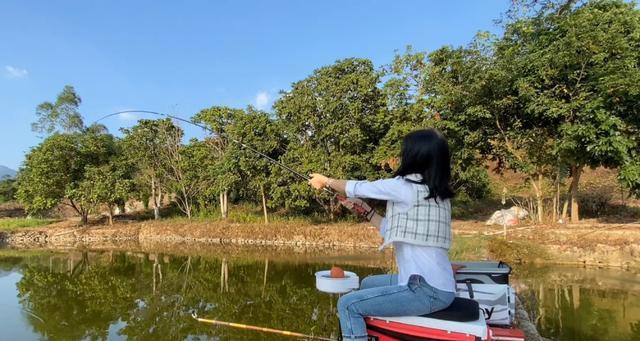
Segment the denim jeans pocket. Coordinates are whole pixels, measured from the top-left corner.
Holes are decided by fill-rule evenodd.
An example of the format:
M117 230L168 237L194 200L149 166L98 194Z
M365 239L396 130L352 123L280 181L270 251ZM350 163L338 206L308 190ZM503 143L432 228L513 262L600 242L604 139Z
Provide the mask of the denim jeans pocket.
M422 276L414 274L409 277L407 285L410 290L415 293L417 289L421 287L421 283L424 282L426 283Z

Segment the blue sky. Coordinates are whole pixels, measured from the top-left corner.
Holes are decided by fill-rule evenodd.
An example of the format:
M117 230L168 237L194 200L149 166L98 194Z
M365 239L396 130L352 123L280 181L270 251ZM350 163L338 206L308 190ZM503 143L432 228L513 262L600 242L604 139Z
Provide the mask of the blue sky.
M44 101L53 101L65 84L73 85L83 100L81 110L87 123L112 112L127 109L143 109L174 113L188 118L201 109L215 105L244 107L250 104L269 110L280 89L288 89L291 83L304 78L317 68L347 57L368 57L378 66L389 63L395 51L412 44L414 49L430 51L444 45L466 45L478 30L499 31L494 21L509 6L509 0L407 1L357 1L353 0L283 1L39 1L3 0L0 5L0 164L17 169L26 151L41 141L29 128L35 118L35 106ZM111 131L134 124L136 116L116 117L105 122ZM201 133L185 127L193 137Z

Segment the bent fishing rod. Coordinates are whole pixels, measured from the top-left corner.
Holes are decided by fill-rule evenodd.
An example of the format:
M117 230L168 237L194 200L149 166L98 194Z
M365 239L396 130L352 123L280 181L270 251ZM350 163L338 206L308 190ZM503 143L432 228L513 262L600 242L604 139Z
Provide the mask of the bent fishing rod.
M210 133L224 138L253 153L258 156L263 158L303 180L305 181L309 181L310 177L301 173L264 153L261 152L253 147L219 132L217 132L203 124L202 124L173 115L147 110L124 110L105 115L92 123L95 124L114 116L130 113L141 113L164 117L196 126ZM351 205L344 205L359 215L366 217L372 212L358 204ZM334 196L340 203L344 204L348 201L346 197L329 188L326 187L322 190Z
M308 181L309 177L280 162L250 146L240 141L213 130L205 125L173 115L146 110L124 110L104 116L95 121L94 124L106 119L128 113L142 113L165 117L182 122L193 125L211 133L211 134L226 138L228 140L238 145L242 148L248 150L257 155L268 160L269 161L274 164L304 180Z

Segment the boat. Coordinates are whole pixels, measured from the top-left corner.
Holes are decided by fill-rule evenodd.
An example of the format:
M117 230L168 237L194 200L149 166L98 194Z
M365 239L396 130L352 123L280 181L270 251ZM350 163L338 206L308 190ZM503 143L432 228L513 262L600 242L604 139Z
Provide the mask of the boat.
M515 310L515 290L509 286L509 276L511 269L508 265L502 262L466 262L464 268L456 274L456 279L458 291L457 296L447 309L422 316L384 317L370 317L366 319L369 341L481 341L524 341L525 336L522 331L512 326Z

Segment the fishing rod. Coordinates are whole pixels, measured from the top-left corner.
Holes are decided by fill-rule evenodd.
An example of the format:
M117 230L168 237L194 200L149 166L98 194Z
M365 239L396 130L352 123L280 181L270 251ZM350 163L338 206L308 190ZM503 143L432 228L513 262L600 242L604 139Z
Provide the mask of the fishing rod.
M211 133L211 134L223 137L245 149L263 158L303 180L305 181L309 181L310 177L301 173L277 160L240 141L213 130L205 125L173 115L147 110L132 110L134 109L115 112L100 118L92 123L94 124L114 116L130 113L142 113L165 117L178 121L193 125ZM328 193L334 196L339 202L359 215L366 217L371 213L371 210L364 207L357 203L348 200L346 197L327 187L324 187L323 190Z
M241 329L258 331L263 332L282 335L294 337L314 340L331 341L336 341L336 339L312 335L310 335L294 332L269 328L255 326L237 323L214 320L201 318L198 317L196 312L192 311L192 316L196 321L209 324L216 325L224 326Z
M304 180L309 180L309 177L276 160L269 156L242 142L215 131L205 125L201 124L173 115L146 110L124 110L104 116L95 121L94 124L111 117L129 113L142 113L165 117L182 122L193 125L209 132L214 135L217 135L223 137L245 149L246 149L266 159L272 163Z

